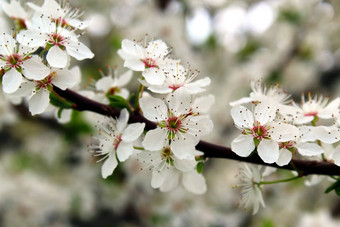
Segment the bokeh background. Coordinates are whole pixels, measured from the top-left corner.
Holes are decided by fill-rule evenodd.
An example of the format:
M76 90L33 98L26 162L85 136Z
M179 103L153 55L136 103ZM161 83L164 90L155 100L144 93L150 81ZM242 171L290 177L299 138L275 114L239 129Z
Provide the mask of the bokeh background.
M253 216L250 211L237 207L240 200L239 190L232 187L238 183L239 162L227 160L209 160L204 169L208 190L206 194L199 196L193 195L180 187L168 194L151 189L149 172L140 171L136 161L129 161L120 166L108 180L102 180L100 173L101 163L97 163L88 150L94 123L99 116L92 113L74 112L70 123L58 124L52 113L31 117L24 104L12 105L0 93L0 226L194 226L212 226L216 227L253 226L263 227L286 226L340 226L340 199L333 193L323 194L331 182L325 178L319 184L307 187L304 180L264 187L263 191L266 207ZM200 71L199 79L209 75L213 82L207 91L216 96L216 102L211 111L215 129L205 140L228 146L238 132L232 124L228 103L249 94L251 80L262 80L269 85L278 83L299 102L302 93L320 94L334 98L340 95L340 1L300 0L265 0L259 1L243 0L71 0L71 4L85 11L83 18L92 22L82 39L95 54L95 58L80 63L83 79L81 88L91 90L90 81L100 78L99 69L107 70L107 66L114 68L119 72L124 72L123 62L116 53L124 38L140 40L162 39L173 48L173 57L181 59L184 66L188 62L192 68ZM13 24L0 12L0 32L9 32ZM288 171L280 171L273 178L290 176ZM137 80L128 85L132 93L137 87Z

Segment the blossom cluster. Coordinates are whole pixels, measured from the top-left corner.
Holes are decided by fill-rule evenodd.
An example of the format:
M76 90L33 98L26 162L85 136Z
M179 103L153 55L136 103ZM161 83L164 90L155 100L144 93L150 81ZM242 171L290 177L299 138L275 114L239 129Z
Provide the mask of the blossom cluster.
M58 87L63 90L74 87L80 80L79 76L75 74L75 70L69 69L71 57L80 60L89 59L94 56L90 49L78 40L80 35L79 31L87 27L87 23L78 19L80 15L78 10L71 7L68 3L61 5L54 0L46 0L41 7L31 3L26 4L30 7L26 9L16 0L3 3L3 11L14 21L16 28L12 34L0 34L0 64L2 79L2 87L4 92L9 96L11 100L19 100L24 97L29 99L29 109L32 115L40 114L46 111L49 105L49 96L53 89L53 85Z
M323 157L323 159L333 160L336 165L340 165L340 153L339 146L335 146L340 139L339 119L340 105L340 99L339 97L329 102L328 99L321 96L313 98L308 92L308 101L303 95L301 105L289 99L290 95L276 85L269 88L263 87L260 81L253 81L250 96L231 103L231 115L234 121L236 127L242 131L241 135L234 139L231 144L231 149L240 156L247 157L255 151L265 163L275 163L280 166L288 165L293 156L312 157ZM322 144L334 144L333 151L325 157L325 150ZM250 105L253 111L249 110L245 105Z
M209 109L214 102L214 97L210 95L197 95L205 91L205 87L210 84L210 77L194 81L198 73L190 70L181 65L179 60L171 59L169 47L161 40L151 41L145 46L137 42L125 39L122 43L122 47L117 53L124 59L124 66L132 70L116 77L106 76L96 82L96 89L103 91L101 96L108 101L107 97L114 95L127 99L128 95L124 87L130 80L132 76L132 71L141 72L138 79L141 88L136 97L138 101L135 111L139 109L146 119L156 124L156 128L142 134L144 126L140 124L138 130L135 128L134 140L129 140L129 149L123 144L126 132L114 125L126 125L127 109L123 110L119 119L108 119L109 123L103 123L99 130L98 143L89 147L97 155L105 155L106 160L103 165L102 174L104 178L111 174L117 165L117 158L121 163L129 157L133 157L141 163L141 169L151 170L152 174L151 184L152 188L158 188L162 191L169 191L175 188L180 181L187 190L200 195L206 191L205 179L196 168L200 161L196 159L203 154L195 149L202 136L212 132L213 124L208 114ZM158 98L151 96L152 93L158 94ZM146 87L150 93L144 92ZM109 149L106 144L112 144ZM110 125L110 127L103 127L103 125ZM132 127L133 123L126 127Z

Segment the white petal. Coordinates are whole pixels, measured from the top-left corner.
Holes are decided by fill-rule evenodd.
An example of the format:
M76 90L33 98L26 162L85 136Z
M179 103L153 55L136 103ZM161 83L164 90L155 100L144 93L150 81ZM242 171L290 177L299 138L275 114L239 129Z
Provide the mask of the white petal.
M14 68L13 68L6 72L2 78L2 82L3 90L4 92L9 94L15 92L19 87L22 81L22 75Z
M189 160L183 159L183 160L176 158L176 155L174 158L174 164L177 169L183 172L186 172L191 171L195 168L196 164L196 161L194 160Z
M139 59L127 59L129 60L125 60L124 65L124 67L126 67L134 71L143 71L145 70L145 66L143 62Z
M152 85L161 85L163 84L165 79L164 72L160 69L154 67L152 68L148 68L144 70L142 74L146 81L148 83Z
M128 84L130 81L133 75L133 72L130 70L127 71L121 75L120 74L119 78L117 82L117 85L120 87L122 87Z
M154 168L152 172L152 176L151 185L153 188L159 188L164 182L166 178L169 171L169 166L164 162L162 162L162 163Z
M185 159L194 160L195 156L195 145L197 144L195 141L187 139L188 140L176 140L171 142L170 146L171 150L178 159Z
M144 97L145 98L141 98L139 101L140 106L143 112L144 117L151 121L158 122L163 120L167 118L167 113L168 109L164 102L160 99L151 97Z
M114 82L113 78L111 76L107 76L105 77L104 77L98 80L96 84L96 89L99 90L106 92L113 86Z
M102 176L104 179L111 175L116 167L117 167L118 163L115 156L113 152L111 153L110 153L108 157L104 162L101 169Z
M68 54L73 57L77 59L78 60L90 59L94 57L94 53L86 46L83 43L79 42L74 42L76 43L71 42L70 44L66 45L66 49Z
M300 143L302 144L297 144L296 147L298 151L301 155L308 156L313 156L322 154L324 152L323 148L318 145L314 143Z
M284 148L282 149L280 149L279 152L280 152L278 160L276 162L277 165L282 166L286 165L291 161L292 157L292 153L288 150Z
M204 87L208 86L211 82L210 78L208 77L203 78L205 79L201 79L189 84L185 85L186 90L191 94L196 94L205 91L206 89L201 88Z
M71 88L77 84L78 80L78 78L73 74L71 70L56 70L57 73L55 77L52 82L53 84L63 90L68 89L66 88Z
M39 114L43 113L47 108L49 104L49 91L48 91L44 89L40 89L30 98L29 103L29 111L30 111L32 115Z
M156 41L149 42L147 47L146 52L153 56L158 57L165 57L168 53L169 51L167 46L166 43L161 40L154 40Z
M180 172L175 169L176 168L171 168L169 171L165 181L163 183L160 187L160 191L165 192L171 191L172 190L178 185L180 178Z
M241 157L247 157L254 151L255 147L254 140L253 142L253 137L249 135L240 135L232 141L231 146L231 150Z
M17 37L18 42L26 46L33 47L40 47L38 46L44 47L46 43L46 39L49 37L45 34L41 34L39 31L29 30L21 30Z
M120 162L123 162L129 158L129 157L133 152L133 144L129 142L126 142L122 141L119 143L116 153L117 151L117 157Z
M126 39L125 38L122 42L122 49L129 57L130 58L143 59L145 57L144 54L144 48L142 47L138 44L130 40ZM125 57L124 60L126 60Z
M138 139L138 137L140 137L143 132L145 125L145 123L135 123L128 125L128 126L124 131L121 138L123 139L121 140L128 142L132 142Z
M271 106L266 103L261 103L257 104L254 110L254 114L255 120L259 122L261 125L265 125L268 122L270 122L274 120L276 116L276 109L272 106Z
M231 110L231 115L233 119L236 126L240 128L252 128L254 123L254 118L252 112L243 106L237 105L238 106L234 106Z
M319 117L324 119L328 119L333 118L336 113L339 113L340 97L338 97L327 105L326 108L322 109L318 114Z
M126 127L127 123L129 119L129 113L125 107L121 112L118 120L117 123L116 128L117 126L117 131L120 133L124 132L123 131Z
M208 113L211 108L211 107L215 102L215 97L212 95L206 95L208 96L204 96L196 98L193 103L192 108L195 113L200 113L200 114L204 113Z
M161 150L164 146L168 140L166 131L162 129L158 128L156 128L156 129L148 131L146 134L144 139L142 143L143 147L147 150L154 151Z
M339 166L340 166L340 145L338 145L335 149L333 156L334 163Z
M192 172L184 173L183 176L182 183L186 190L195 194L203 194L206 192L207 188L206 184L205 179L202 174L199 174L195 171L190 171Z
M16 52L16 43L17 43L15 39L13 39L13 37L7 34L3 34L1 35L0 36L0 54L5 56L9 56L14 53Z
M65 51L61 49L57 46L55 45L50 48L47 54L46 58L50 66L58 68L64 68L67 66L69 58L68 57L66 51Z
M311 122L314 118L314 116L299 116L298 118L294 119L294 124L301 125L301 124L305 124Z
M31 58L23 62L22 69L23 75L27 77L29 79L37 80L41 80L48 76L50 72L50 69L43 64L41 59L37 56L32 56Z
M269 140L265 139L263 139L259 144L257 148L258 153L261 159L266 163L273 163L277 161L279 157L279 147L276 141Z
M233 107L234 106L243 104L248 103L249 103L253 100L252 99L248 97L245 97L240 99L229 103L229 105Z
M190 112L191 104L191 99L190 94L185 91L185 89L178 89L173 93L169 94L168 99L167 97L168 102L168 106L171 112L172 112L176 115L174 116L178 116L182 114L186 114Z
M269 134L271 139L276 141L278 142L295 141L296 141L299 135L299 129L296 127L292 125L285 123L284 123L271 122L266 125L269 126L270 126Z

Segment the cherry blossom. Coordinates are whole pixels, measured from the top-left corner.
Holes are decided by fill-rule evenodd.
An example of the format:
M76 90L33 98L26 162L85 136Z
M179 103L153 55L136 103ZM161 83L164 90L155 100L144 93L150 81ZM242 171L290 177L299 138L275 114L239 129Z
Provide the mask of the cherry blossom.
M183 186L189 191L195 194L203 194L206 190L206 185L204 177L200 174L198 174L195 168L196 164L196 160L179 159L174 155L169 146L168 146L158 151L143 151L137 154L137 160L139 161L148 168L152 170L152 175L151 186L154 188L160 188L161 191L166 192L172 190L177 186L179 182L182 182ZM199 154L201 152L195 152Z
M145 123L139 123L127 124L129 117L129 112L124 108L121 112L120 116L117 120L112 118L107 122L101 124L98 130L98 137L95 138L99 141L97 145L92 145L89 147L95 154L95 156L103 156L99 161L106 159L103 164L101 169L102 177L106 178L111 175L118 164L117 158L121 162L126 161L132 154L134 149L133 144L141 135L145 127Z
M243 106L238 105L233 107L231 111L231 115L237 127L242 130L242 134L233 140L231 144L231 149L240 156L245 157L249 156L257 146L257 151L262 160L267 163L273 163L277 161L280 155L278 142L286 142L297 138L299 131L295 126L280 122L276 122L274 121L276 114L276 109L264 103L260 103L256 105L253 113Z
M308 100L306 101L304 96L302 96L302 101L301 105L296 105L298 104L294 103L296 113L294 114L295 118L294 123L299 124L305 124L311 122L317 117L323 119L329 119L334 118L334 117L338 112L339 114L340 99L339 97L328 103L328 98L325 98L322 96L311 98L310 92L308 95Z
M18 29L26 29L27 25L27 23L29 23L30 16L21 5L19 1L17 0L10 0L9 4L7 1L2 2L2 8L5 13L13 20L15 24Z
M125 86L129 83L131 79L133 74L131 70L129 70L119 76L117 73L111 73L107 76L104 76L96 82L95 87L98 92L96 95L95 99L101 102L108 104L109 102L106 96L109 95L118 95L126 99L129 97L129 91L125 88L123 87Z
M146 83L146 87L153 92L156 93L164 94L173 92L179 88L184 88L188 93L192 94L196 94L205 91L204 87L208 86L211 81L209 77L205 77L204 79L193 81L197 76L199 72L192 72L186 69L177 62L176 65L172 65L165 70L164 71L165 79L163 84L159 85L154 85Z
M253 209L252 215L253 213L253 215L257 213L261 204L262 207L265 207L265 205L262 194L261 189L259 185L260 182L262 177L261 172L261 168L262 167L253 165L241 164L241 167L240 172L238 178L239 176L240 183L235 187L240 188L241 192L241 200L240 205L246 208L252 207Z
M213 123L208 117L195 114L191 111L191 98L189 94L182 89L178 89L177 91L169 95L166 101L160 99L151 97L144 97L140 99L140 106L143 112L143 115L149 120L157 123L157 128L153 130L148 131L143 142L143 146L145 149L153 151L162 149L166 145L170 143L170 147L175 156L176 156L180 159L194 159L195 146L199 141L200 137L211 132L213 127Z
M61 24L54 21L50 18L45 16L41 16L36 19L33 27L28 30L22 31L18 34L17 39L19 42L30 47L44 47L48 51L46 57L48 63L53 67L61 68L65 68L69 63L69 55L75 58L78 60L82 60L92 58L94 55L89 48L82 43L78 41L78 38L73 32L62 27Z
M62 8L59 3L54 0L45 0L42 6L40 7L31 2L28 2L27 5L37 12L36 13L36 14L49 16L54 21L61 25L63 27L69 27L72 29L84 29L88 26L88 22L85 22L78 19L83 13L77 9L72 8L68 2L64 2Z
M31 53L36 49L31 48L21 45L8 34L2 34L0 37L0 68L5 70L5 74L2 78L3 91L6 93L12 93L16 91L19 87L23 79L23 76L29 79L36 80L40 80L46 77L50 72L49 68L48 68L43 64L38 56L31 56Z
M156 40L148 43L147 47L143 47L139 44L135 42L130 40L124 39L122 42L122 49L118 50L120 57L124 59L124 66L134 71L142 71L142 74L148 84L153 85L162 85L165 80L165 70L169 67L174 66L180 61L176 60L169 59L168 56L170 52L168 46L161 40Z

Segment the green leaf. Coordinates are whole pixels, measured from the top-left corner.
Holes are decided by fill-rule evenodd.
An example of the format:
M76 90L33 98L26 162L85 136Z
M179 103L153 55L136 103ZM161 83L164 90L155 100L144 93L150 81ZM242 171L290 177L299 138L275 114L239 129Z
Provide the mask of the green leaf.
M116 95L109 95L107 96L109 100L111 106L121 109L126 108L130 110L129 103L128 105L127 99L126 101L123 97Z
M65 109L70 109L72 108L72 104L60 98L55 94L52 92L50 92L50 103L55 106L58 107Z
M60 108L57 113L57 116L60 120L62 112L64 108Z
M198 162L196 166L196 169L199 174L201 174L203 171L204 163L202 162Z
M335 190L336 194L340 196L340 180L339 180L335 182L328 187L325 191L325 193L328 193L332 191L333 190Z

